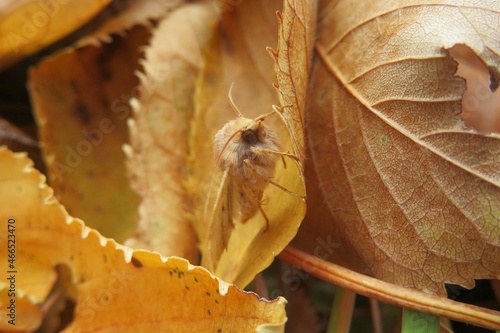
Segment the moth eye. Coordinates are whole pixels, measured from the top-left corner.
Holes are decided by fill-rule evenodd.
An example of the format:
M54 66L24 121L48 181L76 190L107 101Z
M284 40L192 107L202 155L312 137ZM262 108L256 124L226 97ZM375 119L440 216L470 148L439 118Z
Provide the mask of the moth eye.
M247 130L242 133L242 137L244 142L250 145L254 145L255 144L259 141L257 135L257 133L253 130Z

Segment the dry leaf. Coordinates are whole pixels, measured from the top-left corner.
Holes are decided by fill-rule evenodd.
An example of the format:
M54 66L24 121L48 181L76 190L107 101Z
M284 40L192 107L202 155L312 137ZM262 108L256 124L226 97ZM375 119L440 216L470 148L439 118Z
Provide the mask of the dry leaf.
M144 28L138 27L130 31L126 39L118 38L111 44L105 44L99 47L90 46L58 54L40 64L31 71L29 87L33 106L40 129L40 137L48 167L51 184L55 191L56 195L71 213L86 219L91 226L108 236L121 240L130 235L138 219L138 198L130 188L126 178L125 159L121 147L127 140L126 118L132 113L128 100L138 92L135 90L138 80L133 71L139 68L138 60L140 56L139 47L145 44L150 35Z
M457 44L464 44L471 48L489 68L493 86L497 86L500 64L497 23L500 7L498 2L480 3L473 7L461 5L460 1L434 1L432 6L412 1L385 2L381 1L361 2L339 1L320 8L321 19L317 45L318 57L315 63L311 88L308 131L316 172L336 225L331 227L340 230L350 246L377 278L434 293L444 294L444 281L471 288L477 278L500 278L500 139L499 135L482 135L466 129L458 116L465 87L464 80L454 75L457 67L446 50Z
M147 251L136 251L118 244L114 240L105 238L96 231L85 226L80 220L70 217L53 196L51 189L44 184L44 177L32 168L32 163L22 154L15 154L1 147L0 152L0 196L4 199L5 209L0 214L3 227L0 233L0 238L5 242L8 235L6 224L14 219L16 243L16 256L14 264L16 287L19 296L16 300L16 327L3 320L0 323L0 329L21 331L38 328L41 317L40 305L46 298L56 278L55 265L63 265L69 267L76 290L76 305L73 323L63 332L151 332L155 331L172 332L253 332L266 329L270 332L283 332L285 317L283 297L273 301L262 300L255 294L242 291L214 277L203 268L190 265L186 260L174 257L167 258ZM0 282L0 303L3 312L10 299L6 291L9 287L3 278ZM0 251L0 260L7 263L7 251Z
M236 118L236 114L230 107L227 95L230 85L234 83L233 100L245 118L253 118L271 111L271 106L277 102L272 85L274 80L272 63L264 48L276 43L277 28L275 13L280 3L267 1L247 2L232 8L229 3L222 3L222 19L205 53L205 63L196 96L196 109L191 140L191 176L188 182L188 189L195 200L194 222L200 239L203 263L220 277L241 286L248 284L256 274L270 264L275 254L282 250L295 234L305 212L305 204L303 200L271 185L267 186L264 192L262 207L271 224L266 232L266 222L262 214L258 212L244 224L236 222L229 239L227 250L221 254L225 242L220 240L225 232L218 221L224 218L224 210L213 210L222 172L216 169L212 146L214 134L230 120ZM303 150L301 119L302 106L293 100L293 106L287 105L282 115L287 124L292 124L288 129L280 116L270 116L264 122L278 133L282 150L300 154ZM274 181L298 195L305 195L301 165L286 157L286 167L278 160ZM297 15L286 6L280 37L292 42L287 36L290 29L289 20ZM278 78L282 100L282 88L293 88L289 82ZM286 49L278 49L278 56L283 63L288 55ZM307 54L307 45L297 42L296 51ZM208 222L214 212L215 219L213 225L219 229L206 230ZM299 85L295 94L305 94L305 86ZM290 133L295 140L295 146L289 141ZM299 15L296 20L307 20ZM308 9L304 11L309 15L312 11ZM309 34L309 25L305 31Z
M165 255L177 255L196 263L198 257L196 239L192 226L186 215L186 208L188 204L184 188L184 180L186 176L186 158L188 154L188 135L194 110L193 99L195 84L201 62L201 51L200 47L209 36L209 28L214 24L216 13L213 6L205 4L192 4L179 8L159 24L145 53L144 73L139 90L140 98L131 104L135 107L134 119L129 122L131 147L127 148L128 156L128 167L131 177L131 183L143 199L139 209L141 217L136 235L127 241L129 246L157 251Z
M348 268L366 274L370 274L369 270L355 251L353 251L345 237L344 233L339 226L335 225L333 216L330 212L327 202L324 196L314 169L313 159L308 158L305 164L305 177L307 181L307 205L314 208L308 209L303 222L300 227L296 237L292 240L291 245L324 260L330 261ZM307 147L307 153L310 157L310 147Z
M23 0L19 1L10 0L3 2L0 6L0 70L27 56L38 51L63 37L86 23L112 1L102 0L80 1L76 0L54 1Z
M285 0L283 4L283 15L278 13L279 30L277 50L268 49L274 60L274 67L277 78L277 87L281 104L283 107L284 119L291 137L294 153L298 155L303 163L305 156L304 123L304 114L310 71L310 66L315 39L315 35L317 8L317 1Z
M170 11L179 6L184 1L180 0L154 1L148 0L121 0L119 1L114 1L112 11L107 18L103 19L103 24L96 29L93 26L88 28L89 31L80 39L75 44L76 47L81 47L90 44L98 45L102 42L112 42L111 35L119 33L121 34L137 25L151 26L151 21L158 20L166 15Z

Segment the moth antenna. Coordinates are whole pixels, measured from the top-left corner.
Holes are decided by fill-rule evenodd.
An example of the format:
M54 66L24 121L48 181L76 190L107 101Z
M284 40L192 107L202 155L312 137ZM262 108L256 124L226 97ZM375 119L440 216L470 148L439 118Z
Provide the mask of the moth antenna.
M285 119L283 114L283 110L284 108L290 106L288 105L283 107L274 105L272 105L273 110L279 117L288 129L288 125Z
M243 117L242 113L241 113L236 105L233 100L232 95L232 89L234 85L234 82L232 82L230 87L229 89L228 96L230 103L230 104L232 108L236 113L239 117Z

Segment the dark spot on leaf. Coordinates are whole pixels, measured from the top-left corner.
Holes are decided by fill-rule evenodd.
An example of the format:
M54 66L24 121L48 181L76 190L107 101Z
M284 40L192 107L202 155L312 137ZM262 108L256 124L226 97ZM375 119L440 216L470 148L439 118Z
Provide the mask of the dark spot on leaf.
M216 299L214 299L215 303L218 304L219 304L219 301Z
M211 312L209 308L207 311L208 315L211 315Z
M107 45L107 51L109 52L104 52L99 55L96 60L99 70L99 74L100 78L104 81L110 81L112 77L112 73L110 69L110 63L112 59L112 52L114 52L117 46L113 46L114 43L110 43L112 44Z
M194 278L195 283L196 282L198 282L198 280L196 276Z
M209 292L204 293L208 296L211 296L211 293Z
M73 112L78 119L79 119L82 124L88 124L90 121L91 117L88 108L82 103L78 101L77 100L76 104L73 109Z
M222 331L222 329L220 328L216 331L219 333L223 332Z
M190 289L186 284L185 286L186 290L190 290Z
M137 259L133 257L132 257L131 261L134 267L139 268L141 268L143 266L141 262Z

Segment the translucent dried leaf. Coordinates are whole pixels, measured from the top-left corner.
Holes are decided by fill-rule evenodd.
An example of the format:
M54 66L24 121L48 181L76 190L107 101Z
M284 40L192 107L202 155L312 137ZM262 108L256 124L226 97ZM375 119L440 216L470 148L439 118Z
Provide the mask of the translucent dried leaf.
M312 55L315 38L317 7L317 1L285 0L283 4L283 15L278 13L279 33L277 50L268 49L275 62L274 67L277 78L277 87L281 105L286 106L283 110L284 116L291 138L294 153L304 162L305 154L304 125L304 115Z
M149 35L145 28L138 27L130 31L126 39L118 38L111 44L105 44L99 47L89 46L56 55L31 70L29 88L35 115L40 128L40 134L51 183L57 196L72 214L80 216L105 235L121 240L130 235L138 219L138 198L129 186L126 175L125 158L121 148L128 138L126 120L131 114L129 99L137 94L136 87L139 81L133 71L140 68L138 61L141 54L138 48L147 42Z
M100 0L80 1L76 0L54 1L43 1L25 0L19 1L4 1L0 7L0 69L5 68L15 62L47 46L80 27L87 22L112 1L109 0Z
M423 5L413 1L382 2L362 2L340 1L320 9L322 14L317 47L319 56L314 66L311 90L308 130L316 172L336 225L331 227L340 231L375 276L384 280L434 293L444 293L443 282L472 287L476 278L500 278L500 135L482 135L465 128L458 116L465 87L464 80L454 75L457 67L446 50L457 44L465 44L477 54L490 70L491 86L497 87L500 64L499 34L497 21L500 4L494 1L481 3L474 7L464 6L458 1L434 1L432 5Z
M15 233L18 240L15 265L18 270L16 277L16 288L21 297L17 299L17 325L13 327L4 320L0 322L0 330L13 329L36 328L42 315L40 305L46 298L56 278L55 265L65 265L70 269L77 292L74 320L63 332L160 332L224 332L228 331L251 332L267 329L272 332L283 332L285 317L283 297L273 301L262 300L255 294L242 291L214 277L203 268L190 265L186 260L174 257L166 258L156 253L141 250L135 251L102 236L96 231L85 226L82 221L70 217L54 197L52 191L44 182L44 177L32 168L32 163L22 154L14 154L2 147L0 151L0 196L8 209L0 211L0 221L15 219ZM0 300L3 309L8 300L5 279L0 280ZM0 236L3 241L8 237L4 221ZM6 251L0 251L0 261L7 262ZM25 304L23 295L29 295L31 302Z
M228 242L227 251L223 252L225 242L220 240L226 231L216 223L223 218L224 211L214 204L216 198L222 171L217 170L213 153L213 136L229 120L236 118L236 114L230 107L227 95L230 85L234 82L233 97L234 101L244 117L253 118L271 111L271 106L277 102L272 85L274 79L272 63L265 51L266 47L276 43L277 27L275 13L280 4L272 1L252 1L231 7L229 3L222 3L223 19L214 32L213 38L205 53L203 73L196 95L196 109L191 140L192 158L190 167L192 171L188 189L195 200L195 225L202 243L201 248L204 265L223 278L238 285L243 286L250 282L257 273L269 265L276 254L284 248L294 236L305 213L305 201L298 197L269 184L264 191L262 208L269 219L269 230L265 230L266 222L262 214L258 212L243 225L237 220ZM274 181L299 196L305 195L301 164L286 157L286 167L278 160ZM290 136L300 138L303 130L300 121L287 128L280 116L270 116L264 122L278 133L282 150L298 154L304 150L301 140L290 141ZM294 102L293 106L287 105L282 115L288 125L301 117L301 105ZM288 19L298 14L286 8L279 38L288 38ZM214 225L219 230L207 230L207 223L215 211ZM307 46L297 42L296 48L307 54ZM304 87L298 85L296 94L305 94ZM278 50L278 58L289 56L286 52ZM285 84L279 79L279 87L291 87Z
M179 8L159 24L145 53L144 73L141 77L138 100L134 100L134 118L129 122L131 146L125 150L128 152L128 167L131 177L131 183L143 199L140 206L140 219L138 229L135 236L127 241L130 246L157 251L165 255L178 255L196 263L198 255L197 242L191 223L186 216L187 199L185 194L184 185L188 152L188 135L194 110L193 99L195 85L201 63L201 52L200 47L209 36L210 29L216 18L216 13L212 5L192 4Z

